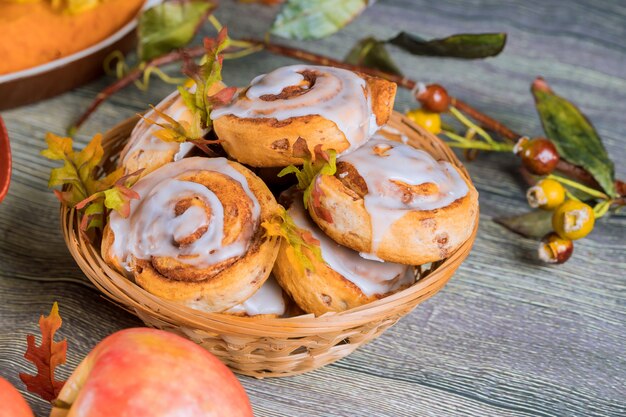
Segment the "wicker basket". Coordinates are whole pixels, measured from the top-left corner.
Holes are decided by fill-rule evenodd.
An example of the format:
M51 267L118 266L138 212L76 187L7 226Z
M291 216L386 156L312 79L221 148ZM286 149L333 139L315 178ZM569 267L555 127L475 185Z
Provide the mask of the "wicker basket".
M258 378L295 375L316 369L346 356L362 345L374 339L425 300L441 289L468 255L475 239L477 224L469 240L448 258L421 271L417 283L405 290L361 307L339 313L329 313L319 317L308 315L289 318L269 318L257 319L197 311L152 295L127 279L106 264L100 254L99 245L85 239L78 229L78 221L76 211L62 204L60 211L65 241L74 259L93 284L108 297L143 320L147 325L180 334L196 342L217 356L236 372ZM466 170L448 147L436 137L417 126L396 112L388 124L407 136L410 143L429 152L437 159L450 161L467 174ZM138 118L131 118L118 125L104 135L105 163L102 169L107 170L113 166Z

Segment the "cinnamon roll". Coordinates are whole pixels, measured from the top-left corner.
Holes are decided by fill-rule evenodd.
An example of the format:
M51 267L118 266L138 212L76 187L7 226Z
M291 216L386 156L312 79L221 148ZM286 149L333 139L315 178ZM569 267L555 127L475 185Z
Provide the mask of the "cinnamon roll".
M365 259L357 252L336 243L323 233L310 219L304 207L301 198L294 198L287 212L301 231L311 234L318 242L321 252L321 260L311 256L312 268L304 269L290 254L287 241L283 240L273 271L281 285L304 311L318 315L331 311L339 312L366 304L407 287L415 282L416 271L414 267L401 264Z
M418 265L446 258L469 238L477 220L478 208L478 194L470 180L450 163L436 160L426 152L378 134L358 150L337 159L337 170L335 175L319 175L314 180L309 210L312 217L322 230L337 242L369 256L392 262L414 265Z
M340 154L354 150L367 141L374 132L387 122L392 111L397 84L382 79L337 68L320 66L294 65L277 69L267 74L256 77L229 105L213 110L211 114L216 132L229 156L242 163L257 167L281 167L304 162L298 155L294 155L293 144L300 138L305 140L312 155L316 146L321 144L323 150L333 149Z
M266 237L261 223L275 218L279 207L266 185L248 169L237 163L221 158L192 157L167 164L139 180L132 188L140 195L140 200L132 200L129 218L123 218L116 212L112 212L104 232L101 250L105 261L134 280L150 293L165 299L177 301L193 308L214 312L221 312L245 301L258 290L270 274L279 246L279 239Z
M144 168L142 175L146 175L152 171L170 162L182 159L193 149L194 145L190 142L165 142L153 134L162 128L155 124L151 124L146 120L151 120L158 123L168 123L153 110L149 110L144 117L140 119L131 133L129 140L120 154L119 166L124 168L126 175ZM193 114L185 104L179 91L175 91L154 107L159 111L171 117L179 122L192 122ZM209 94L213 94L224 88L224 83L216 83L210 89ZM191 86L190 92L195 91L195 86Z

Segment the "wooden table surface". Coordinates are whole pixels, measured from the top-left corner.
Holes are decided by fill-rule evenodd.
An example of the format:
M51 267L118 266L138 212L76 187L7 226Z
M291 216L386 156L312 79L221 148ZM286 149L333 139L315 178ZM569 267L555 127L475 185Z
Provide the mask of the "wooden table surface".
M263 380L241 377L258 416L573 415L626 415L626 220L623 214L599 221L593 234L578 243L572 260L559 267L540 265L535 256L536 242L510 233L493 222L492 218L526 211L524 188L516 174L517 161L510 155L482 155L468 167L480 194L481 225L473 252L447 286L378 339L347 358L315 372L296 377ZM617 175L626 178L626 42L626 5L623 1L463 0L380 0L345 30L328 39L304 44L306 49L341 58L358 39L369 35L386 38L403 29L431 38L460 32L508 31L508 46L498 58L479 61L420 58L389 48L400 67L412 78L443 84L454 94L529 136L542 132L528 88L535 75L543 75L558 92L576 102L595 124L616 164ZM108 302L88 284L64 245L59 225L58 203L46 185L52 163L39 156L45 131L60 133L109 80L103 79L57 98L3 113L12 141L14 168L10 193L0 207L0 375L24 389L16 374L31 368L23 358L26 334L37 332L37 317L58 300L64 321L61 333L69 342L68 364L60 369L65 378L100 339L117 330L142 324L138 319ZM173 88L155 80L147 94L129 87L105 104L78 135L80 142L162 99ZM276 9L224 1L217 14L234 36L259 35L269 26ZM226 83L242 86L255 75L295 61L265 53L226 63ZM28 393L24 394L39 416L47 415L50 406ZM402 111L412 105L407 91L399 91L395 109Z

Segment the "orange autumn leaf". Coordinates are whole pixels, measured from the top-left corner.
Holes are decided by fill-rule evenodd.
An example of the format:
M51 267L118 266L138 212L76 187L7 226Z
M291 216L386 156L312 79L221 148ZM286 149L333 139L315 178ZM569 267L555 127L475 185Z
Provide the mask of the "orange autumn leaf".
M294 263L300 266L304 269L314 271L314 265L313 261L324 262L321 251L320 241L314 237L310 231L298 227L292 218L284 208L280 208L280 213L276 221L264 221L261 225L265 230L266 237L279 237L285 240L288 244L288 253L291 254L291 259L298 262Z
M29 391L39 395L44 399L51 402L56 399L65 382L56 380L54 376L55 368L60 365L66 363L67 341L65 339L60 342L55 342L54 339L55 332L62 326L62 320L58 310L58 304L55 302L48 317L40 316L39 323L41 334L41 343L38 347L35 342L35 335L27 335L27 350L24 357L36 365L37 371L37 375L31 375L24 373L19 374L20 378L24 383Z

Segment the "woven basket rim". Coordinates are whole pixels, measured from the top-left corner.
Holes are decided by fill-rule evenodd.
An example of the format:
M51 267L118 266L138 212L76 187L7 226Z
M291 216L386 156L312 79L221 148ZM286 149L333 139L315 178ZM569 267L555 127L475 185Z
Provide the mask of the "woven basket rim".
M211 332L231 331L236 327L239 333L283 337L305 336L355 327L380 319L381 315L390 316L396 311L404 310L407 304L417 304L435 294L444 286L461 263L468 255L474 243L478 227L478 214L471 236L452 255L440 262L434 270L408 288L365 305L341 312L332 312L316 317L312 314L283 318L266 318L244 317L219 313L211 313L193 309L178 303L158 298L145 290L108 266L101 257L99 250L78 231L77 212L61 203L60 210L62 227L67 246L78 265L97 288L115 302L136 315L140 312L147 314L165 323ZM469 180L469 175L466 169L449 147L437 137L415 124L395 110L389 123L390 127L405 129L436 144L447 161L457 166ZM130 123L135 124L138 117L131 117L112 128L107 133L126 128ZM137 300L135 295L140 295L143 299Z

